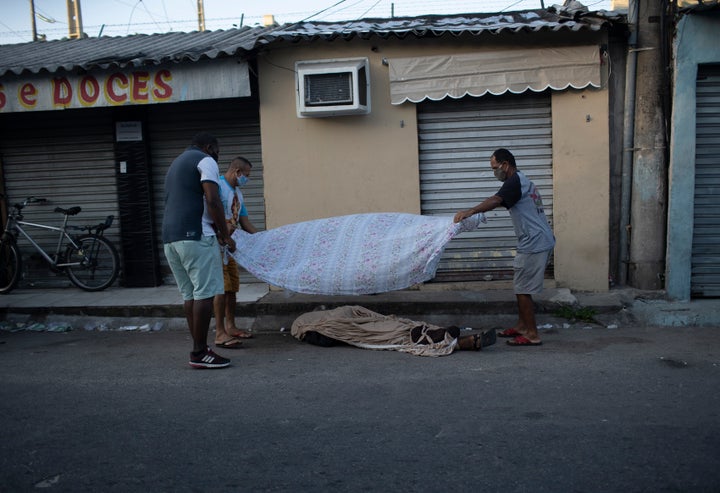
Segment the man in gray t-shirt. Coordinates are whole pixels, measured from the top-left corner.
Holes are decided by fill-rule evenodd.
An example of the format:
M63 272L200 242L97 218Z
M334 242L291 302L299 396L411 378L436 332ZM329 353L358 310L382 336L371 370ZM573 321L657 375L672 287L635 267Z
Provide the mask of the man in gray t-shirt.
M532 295L540 293L543 288L544 272L555 243L555 239L544 212L541 196L534 183L516 168L515 158L509 150L500 148L491 155L490 163L495 175L503 184L498 192L471 209L458 212L453 221L458 222L474 214L487 212L501 206L509 211L518 240L517 253L514 262L514 290L517 299L519 316L515 327L499 332L499 336L512 338L506 342L512 346L532 346L541 344L537 331Z

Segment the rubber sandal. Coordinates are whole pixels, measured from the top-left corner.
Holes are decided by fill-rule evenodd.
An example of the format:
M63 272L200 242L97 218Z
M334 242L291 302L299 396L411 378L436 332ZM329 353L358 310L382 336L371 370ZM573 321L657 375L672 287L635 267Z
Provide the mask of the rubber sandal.
M497 333L498 338L499 337L508 338L514 338L519 336L523 336L523 334L516 329L514 328L509 328Z
M507 344L511 346L537 346L542 345L542 341L530 341L527 337L523 336L518 336L510 340L506 341Z
M236 339L230 339L230 340L220 343L215 343L216 347L224 349L241 349L243 345L242 341L240 341Z
M479 334L473 334L473 347L475 351L481 350L485 347L495 344L496 340L496 331L491 329L492 330L485 331Z
M249 332L242 330L238 330L240 331L236 334L231 334L231 336L237 339L249 339L253 338L253 334Z

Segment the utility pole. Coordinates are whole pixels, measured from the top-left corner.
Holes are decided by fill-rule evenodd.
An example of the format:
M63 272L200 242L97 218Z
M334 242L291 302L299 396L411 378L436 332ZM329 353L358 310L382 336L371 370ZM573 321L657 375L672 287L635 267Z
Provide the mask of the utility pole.
M72 39L81 39L83 35L82 18L80 0L66 0L68 16L69 38Z
M205 23L204 4L203 0L197 0L198 17L198 21L199 31L201 32L205 31Z
M37 41L37 35L36 22L35 11L34 0L30 0L31 16L32 35L32 39L33 41Z
M666 134L662 92L664 87L665 69L661 49L661 19L666 0L639 0L637 31L637 58L636 109L634 127L634 159L632 176L631 227L629 270L629 285L641 289L656 290L664 288L667 206L667 179Z

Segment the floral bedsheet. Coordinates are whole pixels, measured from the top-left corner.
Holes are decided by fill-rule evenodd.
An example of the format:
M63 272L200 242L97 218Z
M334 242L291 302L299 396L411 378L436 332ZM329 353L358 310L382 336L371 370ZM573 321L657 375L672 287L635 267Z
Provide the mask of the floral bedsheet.
M453 216L429 216L401 213L368 213L327 218L292 224L252 234L239 230L232 233L238 249L230 255L246 270L262 281L297 293L332 295L353 295L379 293L402 289L433 278L442 254L448 242L458 234L475 229L487 220L483 214L474 215L459 223L453 223Z

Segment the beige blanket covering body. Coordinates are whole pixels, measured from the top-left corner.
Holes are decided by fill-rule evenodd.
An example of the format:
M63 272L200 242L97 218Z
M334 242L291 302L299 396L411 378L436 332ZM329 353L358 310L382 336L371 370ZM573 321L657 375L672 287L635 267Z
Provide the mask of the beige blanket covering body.
M419 344L413 342L410 335L411 329L420 325L425 330L440 329L438 326L412 320L379 314L361 306L342 306L335 309L309 312L302 315L293 322L291 329L292 335L301 341L307 331L315 331L333 339L364 349L387 350L395 350L421 356L443 356L451 354L457 346L457 339L446 333L444 340L437 343Z

